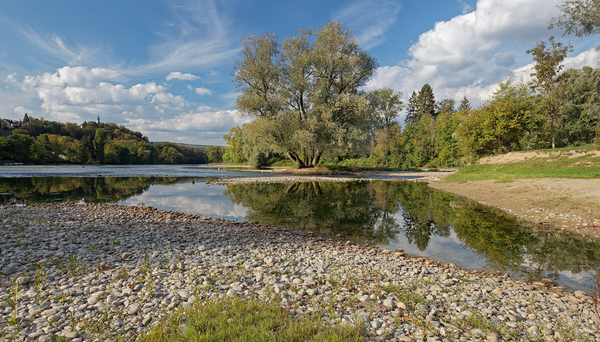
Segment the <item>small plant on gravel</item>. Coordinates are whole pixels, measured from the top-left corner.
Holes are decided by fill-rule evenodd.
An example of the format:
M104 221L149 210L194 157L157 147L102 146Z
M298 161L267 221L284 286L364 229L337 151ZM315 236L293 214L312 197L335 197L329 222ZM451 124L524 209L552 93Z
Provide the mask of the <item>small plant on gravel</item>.
M260 341L270 340L291 341L302 341L306 340L321 341L364 341L363 326L353 326L333 328L317 319L296 320L290 317L289 310L282 308L276 303L268 304L255 299L240 299L236 297L229 297L223 300L210 300L204 305L198 305L178 311L155 327L151 332L141 338L142 341L186 340L203 341L237 340Z
M4 336L5 339L13 341L19 340L19 335L22 330L21 327L21 322L18 315L18 310L19 290L18 284L13 280L11 285L11 289L8 293L8 297L6 301L9 306L11 313L6 323L12 328L12 332Z

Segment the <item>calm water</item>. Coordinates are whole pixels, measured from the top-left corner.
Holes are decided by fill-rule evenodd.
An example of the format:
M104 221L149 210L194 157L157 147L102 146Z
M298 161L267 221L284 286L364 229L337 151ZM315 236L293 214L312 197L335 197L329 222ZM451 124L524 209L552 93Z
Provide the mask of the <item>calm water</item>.
M271 224L290 229L309 230L328 236L340 235L354 241L374 243L389 249L402 248L411 255L419 255L454 263L468 268L497 270L533 280L548 277L572 288L590 291L594 279L600 268L600 242L575 236L537 233L533 226L501 211L481 205L464 197L428 188L422 183L377 181L369 182L335 183L259 184L224 186L206 186L207 177L20 177L15 178L0 178L0 204L4 205L48 202L107 203L126 205L141 205L207 216ZM214 170L212 175L219 173L232 174Z

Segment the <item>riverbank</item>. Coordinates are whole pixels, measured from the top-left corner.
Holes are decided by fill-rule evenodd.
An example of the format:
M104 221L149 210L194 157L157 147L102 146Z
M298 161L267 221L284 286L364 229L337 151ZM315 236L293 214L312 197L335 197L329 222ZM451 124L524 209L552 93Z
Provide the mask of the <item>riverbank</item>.
M531 283L484 271L470 271L451 265L422 258L411 258L400 252L384 251L375 247L341 242L305 233L247 223L208 219L193 215L126 206L62 204L1 208L2 234L2 277L0 285L0 327L5 335L14 332L8 318L15 317L19 338L49 342L53 333L75 341L121 337L132 341L182 306L198 305L221 296L253 297L276 302L287 308L294 317L316 316L332 324L352 324L360 321L367 325L369 339L402 341L481 340L564 340L593 341L600 338L598 317L592 308L593 299L582 292L571 293L549 282ZM9 294L15 289L10 282L19 284L15 310L8 305Z
M428 185L433 188L466 196L481 203L499 208L526 220L552 227L557 230L600 238L600 179L575 179L553 178L542 178L540 179L515 179L508 182L500 182L496 180L472 180L464 182L439 181L429 182Z

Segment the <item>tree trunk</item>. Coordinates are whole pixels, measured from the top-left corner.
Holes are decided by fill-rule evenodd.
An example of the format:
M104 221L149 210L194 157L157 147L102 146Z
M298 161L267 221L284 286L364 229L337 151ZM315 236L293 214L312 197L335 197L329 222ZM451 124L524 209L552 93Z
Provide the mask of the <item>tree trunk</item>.
M317 166L321 156L321 151L319 150L317 150L313 158L312 163L312 167L316 167Z
M306 166L306 164L302 162L303 161L294 154L290 152L286 152L286 154L290 160L292 160L296 165L299 169L307 167Z
M552 145L552 149L555 149L555 138L554 121L554 115L551 114L551 131Z

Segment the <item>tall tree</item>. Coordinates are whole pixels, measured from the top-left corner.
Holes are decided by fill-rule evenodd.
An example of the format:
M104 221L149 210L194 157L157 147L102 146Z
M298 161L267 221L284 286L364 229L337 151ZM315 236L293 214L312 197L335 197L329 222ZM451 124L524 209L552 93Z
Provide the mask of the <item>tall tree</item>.
M555 26L561 27L565 30L564 35L575 33L574 34L579 37L588 36L595 34L600 33L600 0L568 0L558 7L562 10L562 15L557 18L552 18L549 27L551 29Z
M437 115L437 106L434 94L432 89L429 84L425 84L419 92L417 101L417 105L419 116L426 114L431 115L434 120Z
M447 98L442 100L437 103L437 106L439 114L444 113L448 113L452 114L455 113L455 103L456 103L454 99Z
M566 57L568 52L573 52L571 44L565 46L561 43L554 40L554 36L551 36L548 43L542 41L537 44L533 49L527 50L527 54L532 54L535 62L534 68L535 72L530 75L534 77L534 87L542 92L546 97L548 101L547 115L549 119L550 123L552 142L552 149L556 146L555 122L557 118L556 101L557 92L556 87L558 75L563 68L562 62Z
M27 113L24 114L23 123L25 123L30 122L30 118Z
M235 105L243 115L252 117L259 122L262 136L272 146L289 157L299 168L317 165L321 157L326 154L333 156L367 144L370 125L366 97L360 90L372 76L377 65L375 59L359 46L356 38L349 29L336 22L330 22L315 32L310 29L300 29L294 37L286 39L280 44L273 33L244 38L241 58L235 62L233 74L240 92Z
M381 89L377 89L369 93L367 97L370 106L378 123L379 128L389 129L395 122L394 121L403 107L403 101L401 100L402 92L394 92L394 90L390 88L383 88Z
M458 112L468 113L472 108L470 102L466 96L464 96L460 103L458 108Z
M406 109L406 113L405 124L408 126L412 126L416 124L419 120L418 115L418 95L414 90L407 103Z

